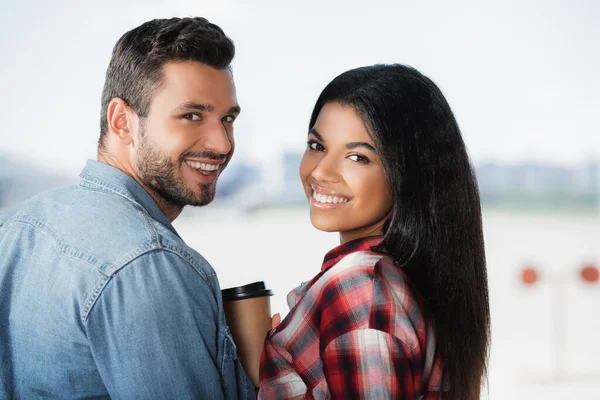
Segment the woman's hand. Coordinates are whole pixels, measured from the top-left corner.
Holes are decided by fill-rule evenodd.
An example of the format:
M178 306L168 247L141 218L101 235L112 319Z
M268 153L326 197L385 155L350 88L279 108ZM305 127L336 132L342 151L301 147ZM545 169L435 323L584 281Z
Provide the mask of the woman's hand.
M281 323L281 317L279 313L277 313L272 316L271 326L273 330L275 328Z

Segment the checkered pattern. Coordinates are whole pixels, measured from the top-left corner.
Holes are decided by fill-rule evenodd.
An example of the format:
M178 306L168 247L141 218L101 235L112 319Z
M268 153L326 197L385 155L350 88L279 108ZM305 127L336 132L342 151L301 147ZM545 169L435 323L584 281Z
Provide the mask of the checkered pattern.
M381 237L370 237L349 242L336 248L327 254L320 274L307 283L293 290L287 297L291 311L278 327L268 333L261 359L259 398L264 399L441 399L442 368L440 359L435 350L435 337L432 324L424 309L422 299L403 273L390 258L372 251L371 247L381 242Z

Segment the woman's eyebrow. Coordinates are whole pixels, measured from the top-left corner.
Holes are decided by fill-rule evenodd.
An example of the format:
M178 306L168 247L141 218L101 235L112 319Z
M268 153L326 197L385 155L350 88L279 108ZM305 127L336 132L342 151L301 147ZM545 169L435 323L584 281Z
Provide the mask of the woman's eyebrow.
M374 152L376 152L376 150L371 144L364 142L348 142L350 143L346 143L345 146L348 149L353 149L358 148L360 147L365 148Z
M323 137L322 136L315 128L311 128L308 133L314 135L318 140L323 141L324 141Z
M346 149L364 148L374 152L376 152L376 150L370 143L364 142L348 142L350 143L346 143L344 147L348 148ZM314 135L318 140L323 141L324 141L323 137L322 136L315 128L311 128L308 133Z

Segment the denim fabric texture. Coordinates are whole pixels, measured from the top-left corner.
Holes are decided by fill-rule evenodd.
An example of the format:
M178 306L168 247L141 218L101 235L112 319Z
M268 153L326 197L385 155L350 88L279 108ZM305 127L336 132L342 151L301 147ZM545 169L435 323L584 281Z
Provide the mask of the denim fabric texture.
M102 398L125 399L222 399L255 398L254 389L242 369L224 316L219 284L215 271L201 255L186 245L149 194L133 179L118 169L90 159L81 173L80 185L44 192L0 214L0 399L58 398L65 399Z

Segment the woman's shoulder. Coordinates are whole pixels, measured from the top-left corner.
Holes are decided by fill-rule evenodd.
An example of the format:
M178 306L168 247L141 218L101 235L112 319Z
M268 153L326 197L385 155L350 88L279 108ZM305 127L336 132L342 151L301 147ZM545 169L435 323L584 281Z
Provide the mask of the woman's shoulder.
M327 337L334 337L344 331L356 329L376 329L394 336L411 348L417 348L423 345L428 334L430 322L423 308L423 300L403 270L396 265L391 258L381 253L369 252L357 252L347 256L318 279L312 289L318 292L316 303L321 311L321 332Z
M413 307L413 302L416 302L419 308L424 308L423 299L420 293L403 268L397 265L390 256L385 256L380 258L373 268L373 281L379 286L378 289L384 292L392 291L395 295L394 299L389 299L396 304L405 304L409 307Z
M375 305L379 302L386 303L393 303L399 306L405 303L411 307L414 299L421 308L422 304L422 297L403 269L395 264L392 258L384 254L370 251L362 251L349 254L332 267L324 271L313 279L308 285L310 289L328 297L344 295L350 292L355 296L369 296L368 304Z
M395 264L391 258L384 257L374 266L373 277L373 284L374 302L372 308L371 328L383 330L397 337L410 345L419 345L415 341L425 342L432 325L430 316L424 300L417 288L403 269Z
M386 257L384 254L372 251L367 251L363 250L350 253L342 258L333 266L327 270L324 274L327 277L343 277L349 272L364 272L374 268L376 264L380 262L381 259Z
M373 298L370 304L379 301L398 303L410 302L414 299L418 301L419 306L422 301L420 294L403 269L397 266L391 257L381 253L370 251L362 251L352 253L343 258L334 266L315 277L310 283L311 288L319 291L332 290L341 295L350 289L355 294L361 290L367 290ZM382 299L381 294L391 294L390 291L396 295L391 298Z
M360 251L349 254L343 258L333 266L324 271L311 282L310 289L315 293L319 294L321 308L325 308L335 306L339 302L346 304L349 308L356 307L364 308L372 303L375 266L380 262L384 255L369 251Z

